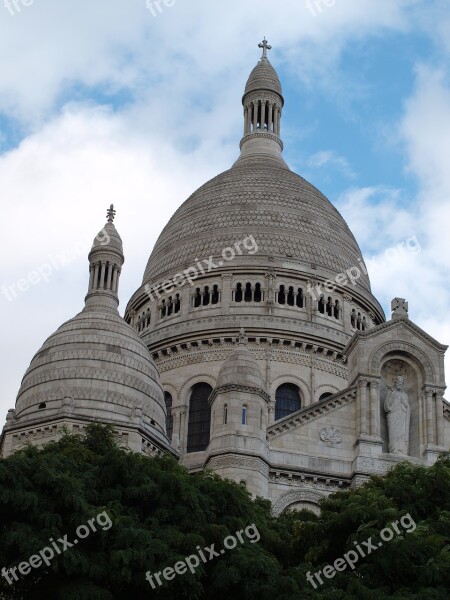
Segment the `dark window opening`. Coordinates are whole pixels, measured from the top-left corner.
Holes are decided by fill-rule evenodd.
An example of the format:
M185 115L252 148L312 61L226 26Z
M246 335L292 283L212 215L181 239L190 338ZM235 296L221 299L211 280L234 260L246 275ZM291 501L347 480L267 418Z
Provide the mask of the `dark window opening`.
M318 307L319 313L324 314L325 312L325 305L324 298L325 297L321 296L319 301L318 303Z
M187 438L187 452L194 452L203 451L208 447L210 436L210 429L211 411L209 403L209 397L212 391L212 387L205 383L197 383L192 389L189 404L188 437Z
M251 302L252 300L252 290L251 283L247 283L245 289L244 301L247 302Z
M287 297L287 304L290 306L294 306L295 302L294 288L291 286L289 289Z
M235 297L235 301L238 302L242 302L243 297L242 284L240 283L238 283L236 288Z
M167 437L172 441L173 433L173 420L172 405L173 403L171 394L169 392L165 392L164 397L165 397L166 413L166 429Z
M201 295L200 288L197 288L196 291L194 298L194 307L196 308L201 306L202 297Z
M301 409L301 404L300 395L297 386L293 384L287 383L279 387L276 392L275 415L275 419L276 421L285 417Z

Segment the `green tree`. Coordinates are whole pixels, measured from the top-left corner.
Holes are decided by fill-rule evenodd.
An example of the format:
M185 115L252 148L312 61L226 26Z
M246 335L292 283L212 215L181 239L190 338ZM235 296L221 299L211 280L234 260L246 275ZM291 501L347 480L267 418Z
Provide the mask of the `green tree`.
M374 477L357 489L335 493L322 502L320 517L307 511L291 512L274 519L267 500L252 500L244 488L207 472L191 475L171 458L148 458L119 449L110 428L91 424L85 436L67 435L39 450L31 446L0 462L0 569L16 566L60 538L74 541L77 528L93 519L98 529L39 568L9 584L4 576L0 578L0 599L98 600L155 598L159 600L301 600L441 600L450 598L450 457L445 455L429 469L403 462L383 477ZM145 572L157 573L214 544L216 551L223 548L224 539L253 525L260 536L258 543L244 542L196 568L152 589ZM371 539L378 542L382 530L409 513L411 521L391 538L355 564L313 586L307 578ZM104 528L95 520L102 513Z
M244 488L207 472L191 476L171 458L150 458L125 451L116 446L111 428L91 424L85 437L66 434L59 442L49 444L41 450L31 446L0 462L0 566L10 568L28 559L66 534L69 541L74 541L76 528L105 511L112 523L111 528L97 530L50 561L50 565L34 568L26 575L15 572L19 580L10 585L5 577L1 577L0 594L2 598L27 599L136 599L154 597L159 599L244 598L292 598L298 587L292 579L283 575L282 566L270 549L282 549L285 544L281 535L289 536L289 531L278 532L276 522L271 516L269 503L260 500L253 502ZM214 543L216 550L223 548L223 539L254 524L265 542L253 544L242 534L245 541L223 555L199 566L196 572L180 575L153 590L145 576L147 571L157 573Z

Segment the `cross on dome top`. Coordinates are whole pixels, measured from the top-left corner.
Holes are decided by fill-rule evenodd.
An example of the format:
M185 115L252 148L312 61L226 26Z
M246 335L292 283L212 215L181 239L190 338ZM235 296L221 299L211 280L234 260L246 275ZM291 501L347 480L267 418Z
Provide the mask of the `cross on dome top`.
M263 53L262 58L267 58L267 51L272 49L272 46L268 44L268 42L265 37L264 37L263 41L257 46L263 50Z
M115 217L116 211L114 210L114 206L112 203L107 211L107 215L108 223L113 223Z

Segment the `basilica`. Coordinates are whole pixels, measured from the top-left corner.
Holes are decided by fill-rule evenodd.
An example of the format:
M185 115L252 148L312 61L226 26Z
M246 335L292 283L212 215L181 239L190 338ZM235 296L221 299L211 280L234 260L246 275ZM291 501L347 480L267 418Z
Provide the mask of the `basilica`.
M152 251L141 284L128 302L123 319L118 312L118 292L125 253L112 206L89 254L85 308L51 335L36 353L21 383L14 408L9 409L0 441L0 452L4 458L31 442L40 446L61 436L63 429L81 433L91 421L112 424L120 446L151 456L170 453L191 472L209 469L246 487L252 495L271 499L274 514L305 507L317 512L319 500L334 491L358 485L373 474L382 474L401 460L429 466L450 446L450 404L445 401L444 357L446 348L409 319L407 300L395 297L388 321L373 292L358 244L342 216L319 190L291 170L283 158L282 123L284 100L281 82L267 55L270 47L265 39L260 45L262 56L248 78L242 99L244 124L239 156L231 168L204 184L180 206L160 235Z

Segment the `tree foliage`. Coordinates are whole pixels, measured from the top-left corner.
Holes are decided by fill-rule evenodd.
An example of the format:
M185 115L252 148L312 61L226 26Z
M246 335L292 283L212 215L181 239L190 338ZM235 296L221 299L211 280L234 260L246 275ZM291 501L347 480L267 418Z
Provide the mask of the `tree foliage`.
M113 523L110 528L100 528L52 559L49 566L43 565L9 585L4 577L0 577L0 599L101 600L155 598L159 600L273 600L318 599L335 600L405 598L438 600L450 597L450 459L444 456L430 469L402 463L383 478L375 477L358 489L336 493L323 501L320 518L305 510L273 518L268 501L252 500L244 488L208 472L190 475L170 457L150 458L125 451L116 446L111 428L90 424L84 437L66 434L62 439L39 450L31 446L0 462L0 568L16 566L66 534L72 542L77 528L105 511ZM355 569L338 573L315 590L305 575L323 568L372 535L375 539L382 529L409 512L417 526L414 532L397 535L376 552L359 561ZM145 572L156 573L213 544L221 550L225 538L245 529L251 524L255 525L262 538L256 543L238 543L236 548L199 566L195 573L188 572L152 589Z

